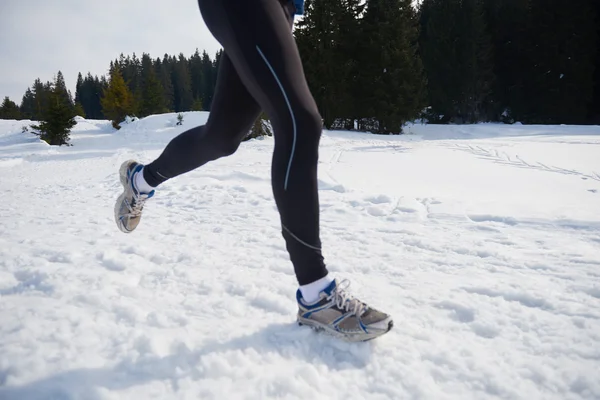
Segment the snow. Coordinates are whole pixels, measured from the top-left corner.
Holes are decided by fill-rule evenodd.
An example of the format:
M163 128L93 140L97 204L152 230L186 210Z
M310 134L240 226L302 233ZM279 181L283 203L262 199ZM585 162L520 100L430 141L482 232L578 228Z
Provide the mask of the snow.
M437 399L600 399L600 126L454 125L409 125L402 137L325 131L321 142L319 176L322 234L326 259L333 275L352 280L351 288L360 297L395 316L395 330L373 342L354 344L343 343L294 324L296 282L282 239L270 185L270 167L274 138L245 141L236 154L164 183L147 206L140 227L130 235L120 233L113 222L112 207L120 191L117 167L129 157L150 162L175 135L206 120L207 113L184 113L183 126L175 126L176 114L157 115L131 122L116 133L107 121L78 120L70 147L52 148L21 129L28 122L0 120L0 399Z

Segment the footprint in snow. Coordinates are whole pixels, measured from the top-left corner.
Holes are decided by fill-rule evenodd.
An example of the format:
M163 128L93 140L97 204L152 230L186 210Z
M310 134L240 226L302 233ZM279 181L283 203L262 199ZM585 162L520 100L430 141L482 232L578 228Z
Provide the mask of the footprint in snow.
M392 202L392 199L389 197L385 195L378 195L380 196L373 197L369 197L365 199L367 201L374 204L383 204Z
M375 207L369 207L367 210L368 213L373 216L384 216L388 214L383 210L381 208Z
M263 310L267 312L272 312L277 313L283 315L289 315L292 311L294 307L287 307L285 302L281 301L280 296L275 296L259 295L250 301L250 305L259 309Z
M471 324L471 328L474 333L479 336L486 339L492 339L498 336L499 335L499 331L496 327L488 325L480 324L481 323L476 323L472 325Z
M600 299L600 286L595 286L597 287L594 287L584 290L585 293L597 299Z
M126 265L124 261L116 255L113 255L107 252L97 254L97 259L100 261L102 266L107 269L113 271L123 271L126 269Z
M0 296L19 294L29 290L42 292L50 295L54 289L53 285L46 282L48 276L46 273L35 270L24 270L22 271L18 271L13 274L15 279L19 283L11 288L4 289L0 289Z
M530 308L535 308L547 310L552 310L554 307L549 302L544 299L534 297L528 294L516 292L515 293L498 291L486 288L470 288L466 287L462 289L469 293L479 295L486 296L492 298L501 298L507 301L520 303L522 306Z
M448 301L444 301L433 305L437 308L451 311L450 315L449 313L450 318L462 323L469 323L475 321L475 310L472 309L459 304Z

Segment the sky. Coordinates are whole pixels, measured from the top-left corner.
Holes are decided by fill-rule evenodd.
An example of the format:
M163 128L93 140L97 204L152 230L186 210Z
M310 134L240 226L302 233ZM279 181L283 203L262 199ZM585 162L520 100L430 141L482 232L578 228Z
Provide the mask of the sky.
M154 58L169 54L191 56L197 47L201 51L206 50L212 58L221 47L208 30L202 19L196 0L24 0L0 0L0 100L8 96L19 105L26 89L31 86L36 78L50 82L59 70L63 72L68 87L74 96L78 72L86 75L88 71L95 75L107 74L110 61L118 58L120 53L140 55L146 51Z

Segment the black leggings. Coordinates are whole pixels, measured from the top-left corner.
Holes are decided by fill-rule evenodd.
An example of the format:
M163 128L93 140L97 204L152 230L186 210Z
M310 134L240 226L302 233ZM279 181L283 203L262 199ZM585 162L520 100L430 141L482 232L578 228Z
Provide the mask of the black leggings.
M221 59L215 94L207 124L184 132L171 141L157 160L146 166L143 176L150 185L156 186L169 179L197 168L208 162L234 153L262 110L266 112L273 126L275 142L272 164L272 188L281 219L283 236L300 285L311 283L327 275L321 249L319 234L319 204L317 182L318 149L322 128L321 118L306 81L298 51L291 30L294 8L290 0L199 0L200 10L207 27L225 49Z

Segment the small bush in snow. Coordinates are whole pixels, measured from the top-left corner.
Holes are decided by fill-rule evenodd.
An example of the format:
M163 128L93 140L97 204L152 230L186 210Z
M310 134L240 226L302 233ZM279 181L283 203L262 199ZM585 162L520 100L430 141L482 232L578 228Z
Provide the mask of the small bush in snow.
M257 119L252 127L249 132L243 140L245 141L247 140L264 136L273 136L271 125L266 115L267 114L262 113L258 119Z
M127 115L124 119L119 125L128 124L139 120L140 119L134 116L131 116Z
M182 113L178 113L177 117L177 121L176 125L182 125L183 121L183 117L184 118Z

